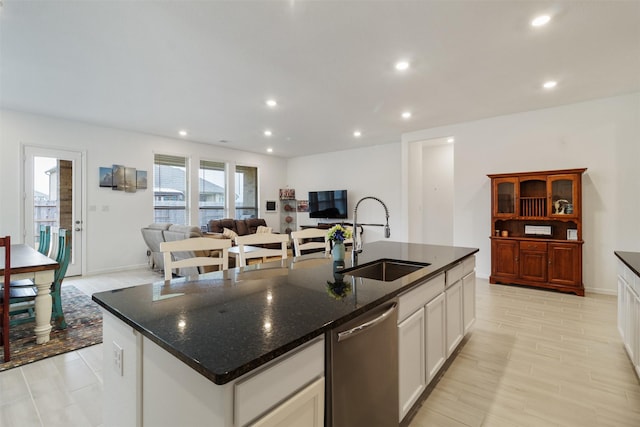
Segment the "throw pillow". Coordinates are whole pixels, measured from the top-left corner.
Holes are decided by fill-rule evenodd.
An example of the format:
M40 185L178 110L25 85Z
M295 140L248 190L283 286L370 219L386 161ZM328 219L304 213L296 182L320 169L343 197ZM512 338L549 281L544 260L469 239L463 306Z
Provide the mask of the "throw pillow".
M256 230L256 233L272 233L272 227L260 226L258 226Z
M230 239L234 239L239 236L237 234L237 233L230 229L226 228L224 228L223 231L223 235L228 238Z

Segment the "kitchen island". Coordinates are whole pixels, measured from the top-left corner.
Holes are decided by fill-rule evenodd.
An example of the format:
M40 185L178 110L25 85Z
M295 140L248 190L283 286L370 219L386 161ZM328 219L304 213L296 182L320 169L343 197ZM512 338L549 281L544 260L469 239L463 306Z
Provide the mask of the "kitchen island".
M349 291L337 295L328 288L328 282L335 282L337 277L332 259L316 254L270 263L94 294L93 299L104 309L104 351L105 425L194 425L239 426L268 421L275 408L288 408L298 397L310 403L305 407L322 420L325 376L324 337L327 332L435 278L441 277L444 285L445 273L460 268L465 260L472 259L477 249L389 242L377 242L366 245L358 260L359 267L382 258L430 264L398 279L386 282L343 275L344 280L352 285ZM353 267L347 259L343 272Z
M618 251L613 252L617 258L618 310L618 329L622 338L626 351L637 375L640 379L640 253L636 252Z

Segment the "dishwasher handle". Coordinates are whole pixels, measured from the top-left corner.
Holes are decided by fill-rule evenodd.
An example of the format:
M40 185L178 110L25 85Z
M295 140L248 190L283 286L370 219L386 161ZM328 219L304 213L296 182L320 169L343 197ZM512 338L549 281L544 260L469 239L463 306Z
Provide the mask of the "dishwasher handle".
M397 309L397 303L393 303L389 309L388 309L379 316L371 320L361 324L355 327L339 333L337 335L338 338L337 341L340 342L355 336L364 331L370 328L375 326L383 321Z

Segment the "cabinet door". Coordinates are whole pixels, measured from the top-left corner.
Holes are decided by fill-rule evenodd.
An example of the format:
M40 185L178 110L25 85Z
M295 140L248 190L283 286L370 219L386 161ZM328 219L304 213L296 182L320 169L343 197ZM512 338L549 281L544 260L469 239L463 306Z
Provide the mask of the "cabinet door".
M426 366L425 357L425 308L421 308L398 325L399 369L399 412L401 421L422 393L426 386L426 377L425 370Z
M547 180L547 191L549 199L548 216L552 217L573 218L578 218L580 213L580 205L579 201L580 193L580 177L576 174L560 174L558 175L550 175Z
M446 360L446 318L445 295L446 294L442 293L427 304L425 308L426 318L426 363L427 385L431 382Z
M515 280L518 276L518 260L519 252L518 241L503 239L492 239L492 276L498 276L504 280Z
M447 358L453 353L463 337L463 324L462 301L462 282L459 281L445 291L446 309L446 326L447 348Z
M640 295L634 295L633 311L630 316L632 325L630 329L630 333L633 338L631 338L631 344L633 348L634 357L631 359L633 360L637 375L640 377Z
M475 299L475 271L462 278L463 294L463 312L464 334L466 335L475 321L475 306L476 308Z
M517 189L518 177L513 177L511 178L495 178L493 181L492 193L493 191L493 215L496 217L513 217L517 216L516 208L517 206Z
M636 363L636 343L637 339L636 335L638 332L638 327L636 324L636 315L635 311L637 306L635 293L634 293L629 284L625 285L625 328L625 335L623 341L626 349L632 362Z
M280 232L289 234L293 231L297 230L296 220L297 216L296 212L297 204L297 200L280 200Z
M281 404L267 414L251 426L255 427L297 427L301 426L318 427L324 426L324 378L321 378L316 381Z
M582 285L581 268L581 262L582 250L581 246L577 244L561 243L548 243L548 260L549 266L548 270L549 278L549 283L568 286L578 287Z
M617 287L618 295L618 329L624 343L626 333L625 324L627 315L626 310L627 309L626 304L626 283L624 279L620 276L617 277L618 289Z
M531 281L546 282L547 280L547 244L542 242L534 242L525 241L520 242L519 265L519 274L520 278Z

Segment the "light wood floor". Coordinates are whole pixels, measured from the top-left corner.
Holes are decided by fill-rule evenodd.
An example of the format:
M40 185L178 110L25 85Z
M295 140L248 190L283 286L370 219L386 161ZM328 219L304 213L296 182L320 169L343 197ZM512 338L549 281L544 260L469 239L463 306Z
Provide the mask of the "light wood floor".
M488 284L486 280L477 279L477 321L469 339L411 423L411 427L442 426L545 426L580 427L603 426L640 426L640 384L625 353L616 328L616 297L588 294L585 298L544 291ZM102 344L0 373L0 426L101 426L102 370ZM65 280L87 293L161 280L160 275L145 270Z
M477 280L477 320L471 336L411 423L411 427L442 426L539 426L586 427L597 426L640 427L640 384L626 355L616 326L617 302L616 297L591 294L581 297L540 290L500 285L489 285L486 280Z

